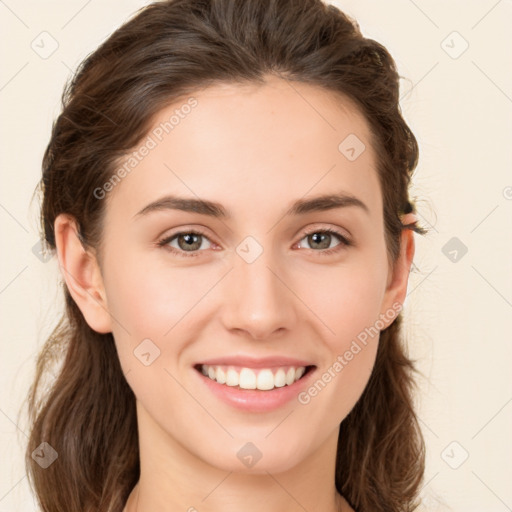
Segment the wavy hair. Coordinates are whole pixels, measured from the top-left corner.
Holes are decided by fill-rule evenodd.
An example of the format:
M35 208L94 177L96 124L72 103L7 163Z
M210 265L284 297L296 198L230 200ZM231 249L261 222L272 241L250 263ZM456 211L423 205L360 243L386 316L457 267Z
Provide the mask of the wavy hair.
M146 135L157 112L180 98L216 84L264 84L267 75L316 86L352 100L369 123L382 193L386 245L391 262L399 257L402 228L427 233L417 222L403 226L399 216L416 210L407 190L418 159L418 143L402 116L399 104L399 77L394 60L383 45L362 35L357 23L335 7L318 0L166 0L143 7L83 61L64 89L61 113L56 120L42 161L42 178L38 187L42 196L41 229L47 250L55 251L54 222L58 214L67 213L75 218L85 248L100 248L105 201L98 200L92 192L111 178L117 159L134 147ZM30 484L44 512L121 511L140 473L135 396L124 378L111 333L101 335L90 328L65 285L65 312L37 357L34 380L27 395L30 430L25 459ZM400 315L381 333L375 366L362 396L340 426L335 476L336 488L358 512L409 512L417 508L419 488L424 472L425 445L413 406L414 362L407 357ZM32 457L32 452L45 441L59 453L56 461L44 470ZM43 384L51 366L60 365L49 386Z

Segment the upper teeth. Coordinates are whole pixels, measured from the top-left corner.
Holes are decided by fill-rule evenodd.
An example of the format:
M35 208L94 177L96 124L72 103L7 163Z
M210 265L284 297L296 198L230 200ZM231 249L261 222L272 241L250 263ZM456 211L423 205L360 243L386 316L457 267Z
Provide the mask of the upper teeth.
M306 367L294 367L278 368L274 375L272 369L263 368L255 370L248 368L237 368L230 366L201 365L201 370L204 375L221 384L225 384L229 386L238 386L243 389L249 389L270 390L276 387L282 387L286 385L290 385L302 377L305 372Z

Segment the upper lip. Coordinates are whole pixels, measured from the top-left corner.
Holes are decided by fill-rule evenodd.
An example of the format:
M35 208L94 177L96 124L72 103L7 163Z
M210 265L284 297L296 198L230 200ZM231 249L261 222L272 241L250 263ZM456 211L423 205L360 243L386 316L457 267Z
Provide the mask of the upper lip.
M199 362L197 365L220 366L236 366L250 368L258 368L281 367L289 366L302 367L313 366L310 361L296 359L291 357L281 356L267 357L259 358L248 356L242 356L232 356L213 358Z

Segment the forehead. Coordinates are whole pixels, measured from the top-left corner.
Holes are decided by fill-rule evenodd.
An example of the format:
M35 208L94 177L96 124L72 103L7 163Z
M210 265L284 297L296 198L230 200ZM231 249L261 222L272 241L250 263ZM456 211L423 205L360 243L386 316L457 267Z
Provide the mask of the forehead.
M121 183L113 188L109 199L133 214L160 194L169 193L214 200L234 211L239 207L257 214L263 207L270 210L273 204L284 204L305 196L342 190L361 197L368 204L380 210L380 190L368 123L352 102L343 96L312 85L271 78L264 84L218 84L184 97L158 112L148 133L132 152L118 162L117 168L123 166L127 172ZM140 156L134 160L133 153Z

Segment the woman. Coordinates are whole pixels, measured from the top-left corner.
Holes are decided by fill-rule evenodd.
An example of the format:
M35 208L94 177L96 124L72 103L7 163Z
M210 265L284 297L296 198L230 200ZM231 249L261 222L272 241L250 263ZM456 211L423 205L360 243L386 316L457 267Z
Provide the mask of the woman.
M42 510L152 512L172 510L225 511L406 511L415 509L424 467L424 444L412 404L413 368L400 338L401 312L414 252L413 232L421 233L407 189L418 158L417 141L400 114L398 76L393 59L382 45L362 36L356 23L332 6L313 0L211 0L177 0L155 3L143 9L89 56L65 91L62 112L55 124L43 162L41 222L47 246L56 252L65 286L66 311L41 354L29 398L32 426L27 452L27 467ZM64 358L52 388L39 397L42 378L57 352Z

